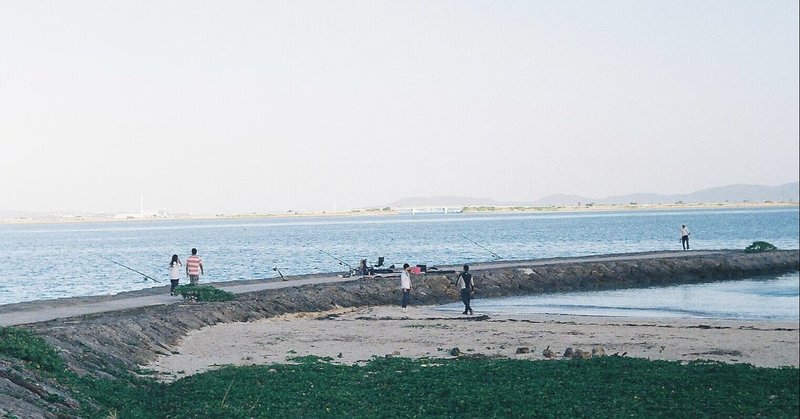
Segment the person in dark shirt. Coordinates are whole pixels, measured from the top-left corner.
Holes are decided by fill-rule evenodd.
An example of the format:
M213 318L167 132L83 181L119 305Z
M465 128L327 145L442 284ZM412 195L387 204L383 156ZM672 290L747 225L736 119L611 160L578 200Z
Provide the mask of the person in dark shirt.
M689 250L689 236L690 234L686 225L682 225L680 233L683 250Z
M462 302L464 303L465 308L462 314L474 314L470 304L471 297L474 292L474 281L471 273L469 273L469 267L466 263L463 267L463 272L459 274L457 284L460 289Z

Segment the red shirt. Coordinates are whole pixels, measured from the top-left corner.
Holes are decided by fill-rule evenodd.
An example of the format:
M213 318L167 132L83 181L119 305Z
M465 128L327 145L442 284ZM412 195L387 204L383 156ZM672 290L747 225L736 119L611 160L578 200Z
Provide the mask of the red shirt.
M196 255L192 255L187 258L186 263L186 268L189 275L200 275L201 271L202 261L200 257Z

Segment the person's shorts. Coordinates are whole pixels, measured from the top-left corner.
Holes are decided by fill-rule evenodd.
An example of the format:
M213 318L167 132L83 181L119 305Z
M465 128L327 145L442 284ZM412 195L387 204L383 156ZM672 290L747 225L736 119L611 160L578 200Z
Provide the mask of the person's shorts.
M189 279L191 284L197 284L199 281L199 275L189 275Z

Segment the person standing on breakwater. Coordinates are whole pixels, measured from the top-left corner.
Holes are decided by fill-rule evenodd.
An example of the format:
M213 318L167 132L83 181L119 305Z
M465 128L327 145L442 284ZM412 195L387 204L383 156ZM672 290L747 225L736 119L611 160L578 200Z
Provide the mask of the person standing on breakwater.
M410 267L408 263L403 264L403 270L400 275L400 285L402 292L402 309L405 311L410 301L410 292L412 287L411 283L410 272Z
M458 278L457 285L460 289L461 297L463 303L465 307L463 314L467 314L472 315L473 311L471 308L470 303L471 297L474 292L474 283L471 272L469 274L469 267L466 263L463 267L463 272L459 274Z
M174 291L177 286L178 286L180 277L180 267L183 265L179 259L177 254L173 254L169 266L169 275L171 284L170 293L171 296L175 296Z
M187 257L186 268L186 274L188 275L191 285L198 285L200 275L204 274L204 269L203 264L201 258L197 254L197 249L192 247L191 252L191 256Z
M689 233L688 229L685 224L681 226L681 228L680 233L683 250L689 250Z

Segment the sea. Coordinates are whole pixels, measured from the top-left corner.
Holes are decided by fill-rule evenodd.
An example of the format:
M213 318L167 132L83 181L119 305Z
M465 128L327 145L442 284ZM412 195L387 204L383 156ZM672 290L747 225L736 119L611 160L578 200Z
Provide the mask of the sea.
M422 264L432 267L472 263L681 249L679 230L683 223L689 228L692 250L743 249L755 241L767 241L782 249L800 248L800 207L767 207L763 208L497 213L418 214L305 217L285 217L191 220L166 219L0 225L0 304L78 296L107 295L168 284L168 262L174 253L184 262L191 248L197 248L205 267L204 283L277 278L279 273L287 276L318 273L344 273L364 259L373 265L383 256L385 265ZM800 276L797 272L785 275L675 287L476 300L476 306L488 313L515 312L680 317L749 318L760 320L798 320ZM441 310L458 309L459 304L441 306ZM764 308L776 310L765 314Z

